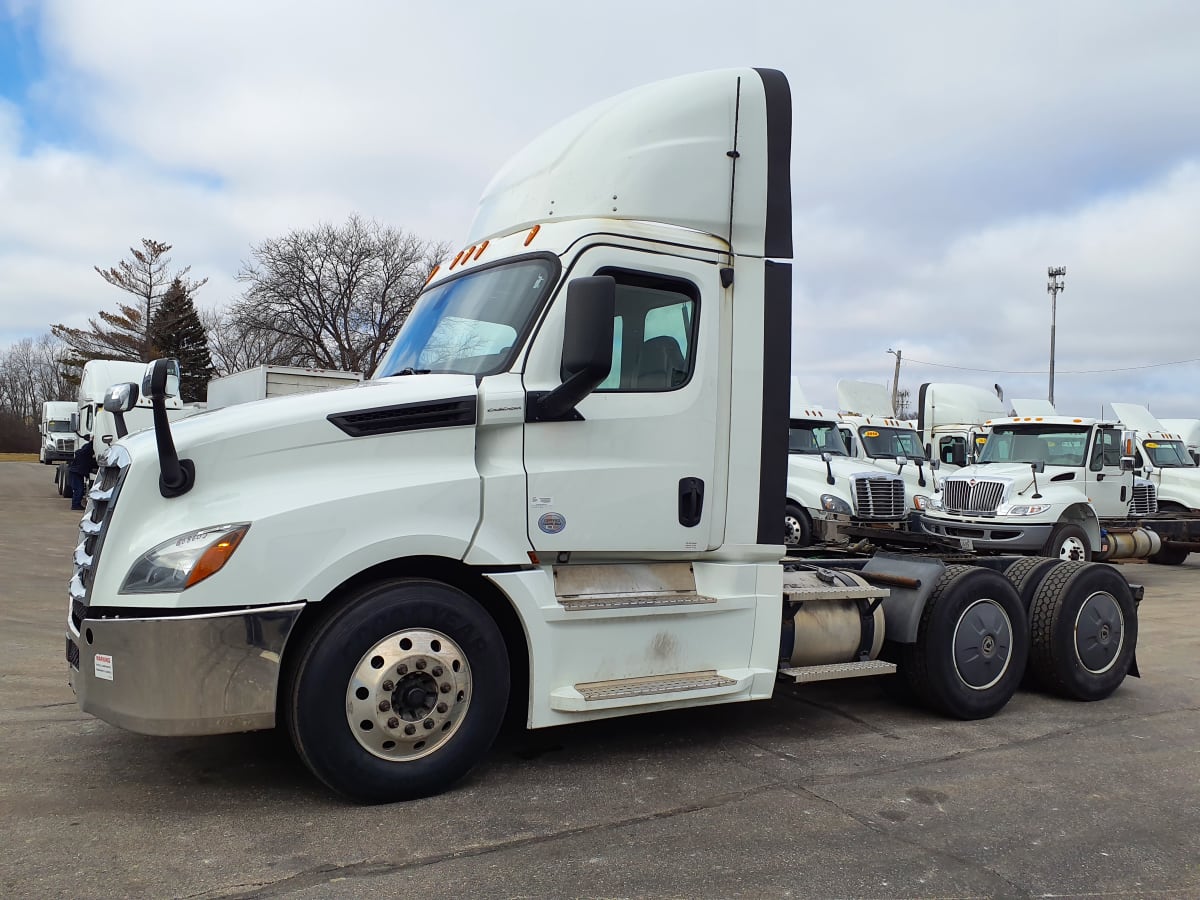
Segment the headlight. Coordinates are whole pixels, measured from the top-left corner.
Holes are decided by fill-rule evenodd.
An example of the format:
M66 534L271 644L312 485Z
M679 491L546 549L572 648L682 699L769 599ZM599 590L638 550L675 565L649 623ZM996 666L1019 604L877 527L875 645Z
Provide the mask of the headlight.
M214 526L180 535L155 547L139 558L131 568L120 589L119 593L176 593L194 585L220 570L229 559L250 527L249 522Z
M852 511L850 505L844 500L834 495L826 494L820 496L820 502L823 509L830 512L845 514L849 515Z
M913 498L913 505L916 510L923 511L932 507L932 501L930 497L923 495L915 495Z
M1047 511L1051 508L1050 505L1017 505L1009 508L1006 514L1010 516L1029 516L1038 515Z

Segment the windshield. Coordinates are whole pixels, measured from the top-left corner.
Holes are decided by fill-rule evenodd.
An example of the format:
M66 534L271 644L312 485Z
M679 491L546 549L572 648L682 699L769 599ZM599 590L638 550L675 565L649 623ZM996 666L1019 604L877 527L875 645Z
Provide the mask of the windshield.
M1182 441L1174 440L1146 440L1143 445L1150 462L1154 466L1162 468L1187 467L1196 467L1195 464Z
M1071 466L1075 467L1084 465L1087 443L1090 430L1089 426L1039 425L1022 425L995 426L983 447L979 460L979 464L998 463L1031 463L1041 461L1048 465Z
M53 433L69 433L73 432L69 420L50 420L47 424L47 431Z
M479 271L436 286L421 295L373 377L382 378L396 375L433 372L486 375L509 369L517 342L553 284L557 273L557 259L537 256Z
M911 459L926 459L916 432L910 429L880 426L862 426L859 430L859 435L865 454L872 458L883 458L892 459L902 456Z
M831 422L791 420L789 431L789 452L795 454L818 455L824 452L839 456L847 456L846 450L836 424Z

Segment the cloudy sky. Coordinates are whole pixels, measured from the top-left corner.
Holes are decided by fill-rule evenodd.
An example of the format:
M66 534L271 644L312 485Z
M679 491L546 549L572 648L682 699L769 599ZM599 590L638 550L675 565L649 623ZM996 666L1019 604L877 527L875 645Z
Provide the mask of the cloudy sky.
M1066 288L1058 300L1055 395L1060 411L1095 416L1108 400L1145 403L1161 416L1200 417L1200 4L1188 2L752 2L554 2L460 3L105 0L0 0L0 349L60 322L76 326L122 299L91 267L113 265L145 236L171 243L174 264L210 281L196 296L201 306L224 306L240 292L234 277L252 242L356 213L434 239L460 243L490 175L531 137L578 108L638 84L697 70L743 65L781 68L790 78L794 104L795 372L811 398L832 404L838 378L891 381L895 348L903 352L902 388L936 380L1003 386L1008 397L1046 397L1050 322L1046 267L1067 266Z

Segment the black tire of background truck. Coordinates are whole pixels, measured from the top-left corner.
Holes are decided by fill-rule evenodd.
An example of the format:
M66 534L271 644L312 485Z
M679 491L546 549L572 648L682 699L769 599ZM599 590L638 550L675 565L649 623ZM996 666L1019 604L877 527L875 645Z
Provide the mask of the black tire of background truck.
M58 478L57 483L59 496L64 497L71 497L72 492L70 483L71 479L70 473L65 464L61 464L58 473Z
M1028 623L1015 587L1001 574L988 569L952 564L941 574L922 612L916 643L904 646L899 670L923 705L959 719L977 719L992 716L1008 702L1019 686L1028 655L1029 636Z
M801 507L788 501L785 506L785 546L790 547L800 548L812 545L812 523L808 513Z
M1046 577L1035 596L1031 610L1030 669L1039 686L1065 697L1087 701L1103 699L1115 691L1127 675L1135 653L1138 630L1137 611L1128 582L1115 568L1099 563L1064 563Z
M1156 564L1174 566L1180 565L1186 560L1190 553L1187 548L1164 544L1158 552L1148 557L1148 562Z
M1063 562L1059 558L1050 559L1040 557L1026 557L1016 560L1005 570L1004 575L1012 583L1018 594L1027 613L1031 607L1032 600L1037 589L1048 573Z
M1084 529L1076 524L1062 523L1055 527L1039 555L1045 557L1056 558L1065 561L1086 562L1091 561L1094 550Z
M510 682L509 663L502 634L492 617L467 594L442 582L420 579L392 579L362 587L304 638L287 668L286 697L281 705L285 724L301 760L326 785L349 798L366 803L394 802L431 795L445 790L475 766L487 753L505 716ZM363 746L348 719L354 696L375 710L384 709L381 697L396 705L388 712L378 712L379 728L364 713L360 726L364 740L396 737L394 753L413 750L411 759L384 758ZM420 663L421 655L402 656L406 634L420 640L433 634L448 643L433 642L434 650L461 652L464 665L442 675L436 658ZM351 680L370 665L379 670L379 677L390 676L394 686L376 694ZM405 680L421 677L430 683L415 685L417 694L426 693L431 707L412 718L404 704L425 702L409 700ZM411 664L375 666L377 648L385 646ZM426 734L421 729L444 718L444 723L428 732L432 751L410 743ZM401 737L410 724L417 728L416 738ZM436 682L458 678L452 691ZM456 723L455 702L467 704ZM397 726L384 723L394 713Z

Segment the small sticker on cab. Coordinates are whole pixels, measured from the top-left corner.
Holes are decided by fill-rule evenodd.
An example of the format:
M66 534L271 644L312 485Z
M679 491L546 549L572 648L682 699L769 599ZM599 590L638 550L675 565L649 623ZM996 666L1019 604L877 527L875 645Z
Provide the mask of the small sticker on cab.
M97 653L94 657L94 665L95 677L106 680L114 681L113 664L113 657L110 655Z

